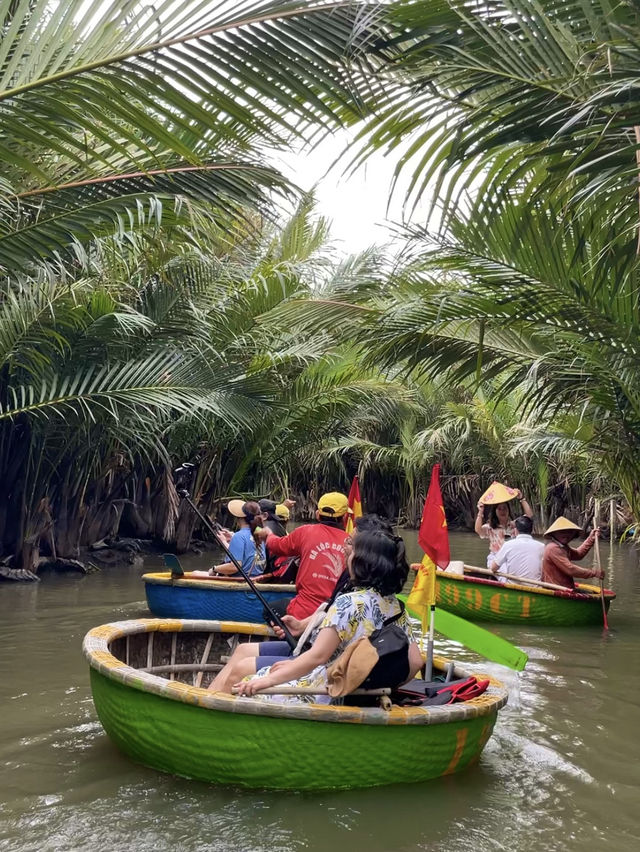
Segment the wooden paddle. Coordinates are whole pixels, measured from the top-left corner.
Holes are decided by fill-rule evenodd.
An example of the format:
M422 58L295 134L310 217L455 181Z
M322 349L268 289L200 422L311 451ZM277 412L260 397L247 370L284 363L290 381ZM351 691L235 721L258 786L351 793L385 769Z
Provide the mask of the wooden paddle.
M523 583L549 589L573 593L575 590L570 588L550 583L512 575L500 573L499 577L511 580L518 584ZM488 575L498 580L498 574L489 569L485 569L478 567L465 564L464 568L472 571Z
M604 630L608 630L608 622L604 590L604 574L600 579L600 595L602 607L603 619L603 624ZM601 563L599 545L599 536L596 534L594 545L594 567L601 571ZM594 530L599 529L600 502L597 498L594 505Z
M177 556L173 554L163 554L163 559L165 567L169 568L171 572L171 579L183 579L206 580L217 582L224 581L224 582L241 583L245 582L244 577L239 577L220 575L214 575L204 572L189 572L190 576L188 578ZM199 576L191 576L195 573Z
M517 671L523 670L529 657L526 653L504 639L450 612L437 608L435 612L435 630L445 637L458 642L489 660L500 664ZM419 618L422 614L408 605L406 595L398 595L399 599L403 600L411 614Z

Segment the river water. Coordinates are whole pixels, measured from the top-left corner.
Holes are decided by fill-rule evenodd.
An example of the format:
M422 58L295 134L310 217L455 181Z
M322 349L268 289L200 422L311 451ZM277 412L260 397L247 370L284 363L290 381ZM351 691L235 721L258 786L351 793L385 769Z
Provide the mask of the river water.
M330 794L242 792L174 778L136 765L116 751L96 720L80 645L85 632L94 625L145 614L140 566L108 570L89 576L49 575L39 584L3 584L0 588L0 695L2 714L0 733L0 849L18 852L86 850L90 852L198 852L202 850L280 852L347 849L351 852L470 852L490 850L637 850L640 846L640 634L636 625L640 609L640 569L637 552L629 546L602 546L603 563L608 565L608 585L619 593L610 612L610 630L515 627L490 628L527 650L530 660L523 674L485 663L453 642L437 642L437 651L496 674L510 686L510 698L478 765L464 773L426 783ZM473 535L452 533L452 555L482 565L486 546ZM210 563L210 556L185 559L191 568ZM145 570L158 569L159 558L147 558ZM418 557L415 534L407 534L408 543Z

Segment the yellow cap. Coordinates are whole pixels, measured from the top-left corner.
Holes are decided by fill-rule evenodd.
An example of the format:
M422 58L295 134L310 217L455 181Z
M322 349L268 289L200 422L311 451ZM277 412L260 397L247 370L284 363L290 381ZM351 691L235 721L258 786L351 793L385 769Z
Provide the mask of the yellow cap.
M282 521L288 521L290 517L290 512L288 508L283 504L277 504L275 510L275 514L278 519Z
M519 493L518 489L511 488L496 481L494 481L480 498L480 501L487 505L499 504L517 498Z
M557 532L566 531L571 531L576 535L582 531L580 527L564 517L561 516L554 521L554 523L545 531L544 535L547 536Z
M348 499L346 495L339 492L331 492L321 496L318 502L318 510L321 515L328 517L342 517L350 510L348 504Z

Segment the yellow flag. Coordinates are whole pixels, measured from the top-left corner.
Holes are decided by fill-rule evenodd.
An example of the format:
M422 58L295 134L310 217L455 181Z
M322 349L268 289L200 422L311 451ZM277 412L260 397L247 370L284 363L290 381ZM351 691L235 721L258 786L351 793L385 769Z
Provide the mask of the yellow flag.
M417 572L413 587L407 599L407 605L412 609L420 613L423 631L427 632L428 626L428 615L429 607L436 604L436 593L435 589L436 577L436 565L426 553Z

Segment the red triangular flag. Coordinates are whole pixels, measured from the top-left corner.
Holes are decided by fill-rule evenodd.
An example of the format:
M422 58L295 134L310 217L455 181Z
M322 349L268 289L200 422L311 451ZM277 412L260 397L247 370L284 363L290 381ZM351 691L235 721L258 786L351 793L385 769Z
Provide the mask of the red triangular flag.
M450 559L449 545L447 524L439 482L440 464L434 464L432 471L431 479L423 511L418 537L419 544L423 550L438 567L443 569L448 566Z

